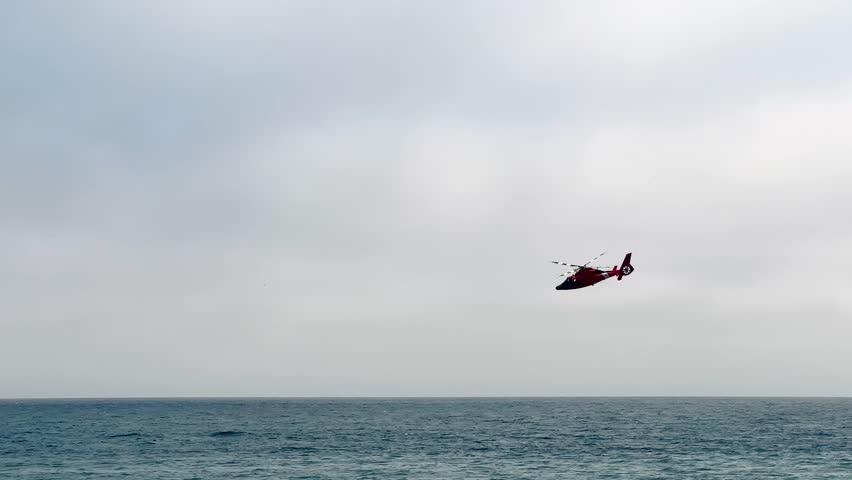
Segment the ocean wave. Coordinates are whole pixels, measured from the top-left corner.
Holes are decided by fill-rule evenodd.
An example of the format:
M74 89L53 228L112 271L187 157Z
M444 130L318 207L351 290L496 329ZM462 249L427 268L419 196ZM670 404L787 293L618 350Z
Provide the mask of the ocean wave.
M229 430L225 431L221 431L212 433L208 436L213 437L231 437L243 435L245 434L245 432Z

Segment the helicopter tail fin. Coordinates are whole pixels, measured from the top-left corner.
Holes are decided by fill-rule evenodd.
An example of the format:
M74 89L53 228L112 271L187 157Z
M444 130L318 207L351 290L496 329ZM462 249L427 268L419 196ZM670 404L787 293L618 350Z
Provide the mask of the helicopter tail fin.
M623 276L630 275L634 270L634 269L630 262L631 262L632 252L631 253L627 253L623 261L616 280L621 280Z

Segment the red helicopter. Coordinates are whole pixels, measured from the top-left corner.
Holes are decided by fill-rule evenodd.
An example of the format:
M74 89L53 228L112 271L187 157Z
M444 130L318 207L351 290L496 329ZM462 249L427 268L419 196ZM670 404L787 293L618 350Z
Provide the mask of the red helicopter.
M567 276L566 280L556 287L556 290L569 290L581 288L593 285L611 277L616 277L620 281L623 277L631 274L635 270L630 262L632 253L627 253L619 269L616 265L610 270L605 270L599 267L589 267L588 265L602 256L607 252L605 252L583 265L577 265L564 263L557 261L551 261L551 263L573 267L572 271L560 275L560 277Z

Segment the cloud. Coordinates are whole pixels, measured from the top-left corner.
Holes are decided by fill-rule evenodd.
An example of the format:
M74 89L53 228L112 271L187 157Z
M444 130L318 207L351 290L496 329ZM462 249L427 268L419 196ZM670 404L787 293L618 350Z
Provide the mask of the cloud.
M844 127L849 123L852 68L843 59L851 10L841 2L578 2L409 4L390 2L344 3L187 1L136 5L88 1L74 7L4 6L0 51L12 64L0 94L0 285L10 298L1 305L0 396L159 395L846 394L844 351L835 339L848 337L844 252L852 231L844 221L851 175ZM605 250L604 264L618 263L624 251L634 251L637 272L627 280L557 296L550 258L582 262Z

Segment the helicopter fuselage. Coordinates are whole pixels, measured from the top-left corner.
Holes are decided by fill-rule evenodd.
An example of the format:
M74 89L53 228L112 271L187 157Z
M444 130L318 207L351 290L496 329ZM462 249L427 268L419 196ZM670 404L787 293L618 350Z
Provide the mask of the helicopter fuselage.
M556 286L556 290L568 290L581 288L594 285L608 278L613 277L618 275L618 268L614 267L612 271L604 271L593 268L583 267L578 270L567 278L562 284Z

